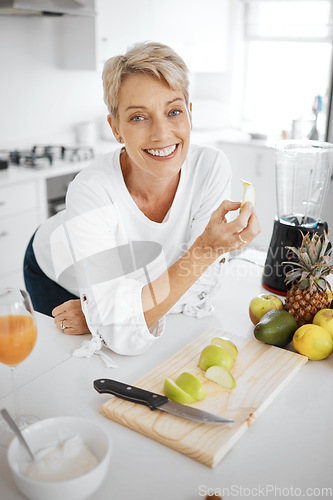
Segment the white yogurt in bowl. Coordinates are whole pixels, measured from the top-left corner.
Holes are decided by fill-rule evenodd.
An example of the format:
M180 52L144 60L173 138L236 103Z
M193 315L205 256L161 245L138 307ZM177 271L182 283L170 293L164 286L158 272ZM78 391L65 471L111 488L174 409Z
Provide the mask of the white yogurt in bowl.
M111 445L108 435L100 426L89 420L78 417L57 417L37 422L27 428L22 432L37 460L33 463L29 461L25 450L15 437L8 448L7 457L16 485L23 494L31 500L82 500L92 495L102 483L108 471L111 453Z
M28 461L22 468L22 473L31 480L53 482L64 481L76 478L85 474L97 466L99 462L94 454L90 450L79 435L76 435L71 438L65 440L57 445L41 449L35 453L35 462Z

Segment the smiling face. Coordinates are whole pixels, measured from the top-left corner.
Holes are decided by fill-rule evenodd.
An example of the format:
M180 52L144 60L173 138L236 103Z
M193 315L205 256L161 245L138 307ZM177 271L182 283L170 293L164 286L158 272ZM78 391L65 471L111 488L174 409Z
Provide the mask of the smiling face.
M147 178L168 178L179 174L180 169L186 157L189 147L191 124L190 112L185 102L182 90L172 90L164 80L160 80L153 76L142 74L128 76L122 84L119 95L118 110L118 117L117 122L108 116L109 123L116 138L121 137L126 146L126 164L132 169L138 169Z

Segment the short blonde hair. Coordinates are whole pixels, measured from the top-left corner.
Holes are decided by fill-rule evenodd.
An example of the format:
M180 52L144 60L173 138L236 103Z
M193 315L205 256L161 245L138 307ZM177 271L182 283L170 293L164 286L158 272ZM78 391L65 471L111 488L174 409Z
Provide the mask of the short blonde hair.
M171 48L163 44L152 42L142 42L134 45L123 55L116 56L107 60L104 66L102 75L104 95L104 101L112 118L117 120L118 116L118 103L121 84L128 75L141 73L156 76L159 80L164 79L172 90L182 90L185 98L186 105L189 106L189 71L183 59Z

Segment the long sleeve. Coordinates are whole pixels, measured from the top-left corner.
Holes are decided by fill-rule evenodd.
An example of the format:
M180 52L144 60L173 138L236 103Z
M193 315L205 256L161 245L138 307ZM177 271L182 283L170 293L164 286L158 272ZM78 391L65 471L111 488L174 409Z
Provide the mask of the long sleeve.
M204 230L209 221L212 212L217 209L224 199L231 199L231 170L229 162L227 158L223 152L216 150L210 150L212 166L202 181L204 185L200 192L200 201L197 206L197 210L193 215L191 226L191 233L187 248L191 246L196 239ZM169 312L172 314L182 313L186 315L201 318L215 313L210 301L211 297L218 289L221 285L225 264L221 262L221 258L218 258L202 275L182 297Z
M110 349L119 354L136 355L144 352L163 331L165 321L163 317L156 325L148 329L144 318L141 297L141 291L146 282L145 275L148 266L139 267L133 255L134 244L128 237L122 223L118 206L113 203L104 187L102 180L95 179L87 181L83 179L73 183L68 190L66 205L66 214L63 227L58 228L58 235L53 235L53 244L59 237L68 243L68 266L57 275L60 284L67 273L74 269L82 305L88 326L93 335L99 335ZM160 270L167 269L162 251L155 259Z

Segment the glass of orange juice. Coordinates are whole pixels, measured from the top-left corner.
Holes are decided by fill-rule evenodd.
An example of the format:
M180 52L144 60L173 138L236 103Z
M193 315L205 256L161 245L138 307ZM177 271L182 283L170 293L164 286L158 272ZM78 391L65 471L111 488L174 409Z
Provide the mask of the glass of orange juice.
M14 402L14 418L18 426L22 428L36 420L34 416L22 415L19 414L17 389L15 381L15 372L16 366L27 358L33 349L37 338L37 328L34 313L28 292L19 289L9 288L4 289L0 289L0 362L10 367L12 376L12 386ZM12 435L10 430L5 422L1 422L1 433L0 441L4 444L9 441Z

